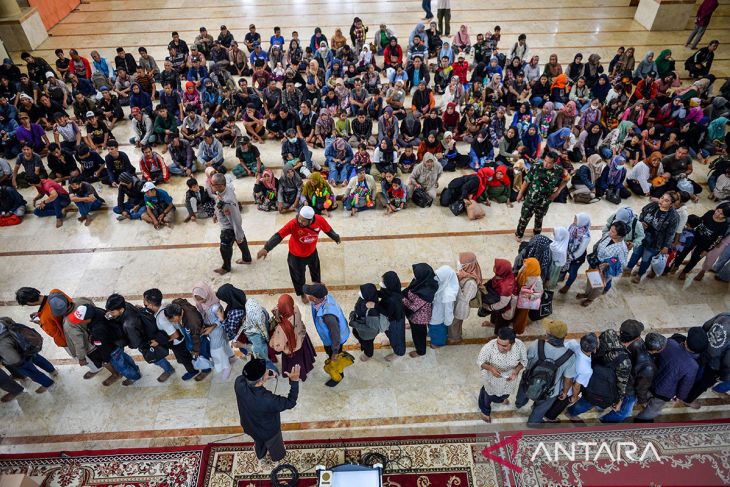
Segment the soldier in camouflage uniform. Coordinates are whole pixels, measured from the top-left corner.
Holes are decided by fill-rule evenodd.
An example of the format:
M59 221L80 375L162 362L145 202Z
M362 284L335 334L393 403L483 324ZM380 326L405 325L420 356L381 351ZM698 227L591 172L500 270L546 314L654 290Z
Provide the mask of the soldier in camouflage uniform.
M522 239L528 223L534 214L534 234L541 234L542 222L551 202L556 198L568 182L569 175L562 167L556 164L558 155L552 151L545 155L542 160L538 159L527 174L517 197L517 202L524 201L515 235L518 241Z

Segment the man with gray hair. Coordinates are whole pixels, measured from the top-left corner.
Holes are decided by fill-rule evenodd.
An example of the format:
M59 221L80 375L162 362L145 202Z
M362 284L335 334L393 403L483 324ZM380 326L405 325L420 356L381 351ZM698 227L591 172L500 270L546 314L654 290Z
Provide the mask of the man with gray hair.
M236 264L250 264L252 259L242 225L242 219L237 199L233 187L227 183L224 174L218 173L212 176L211 185L214 193L215 205L214 221L219 223L221 227L220 240L220 251L223 262L222 266L214 271L221 275L231 272L231 262L233 254L233 244L235 240L242 254L242 259L237 260Z

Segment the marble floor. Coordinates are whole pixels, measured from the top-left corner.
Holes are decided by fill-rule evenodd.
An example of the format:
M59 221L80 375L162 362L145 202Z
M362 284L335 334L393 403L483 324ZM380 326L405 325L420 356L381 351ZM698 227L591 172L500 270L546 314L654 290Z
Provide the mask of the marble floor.
M218 228L211 220L184 224L181 207L173 227L157 231L142 222L118 222L106 207L88 228L76 222L72 213L62 228L54 229L52 219L27 218L21 226L0 229L0 314L25 322L30 310L14 303L14 290L23 285L46 291L57 286L72 296L92 297L100 306L111 292L119 292L139 304L143 290L158 286L167 297L190 297L193 283L206 279L214 288L229 281L271 308L281 292L291 292L283 245L265 259L221 277L211 271L219 265ZM215 375L200 383L184 383L176 376L165 384L156 383L157 368L140 362L144 377L132 387L101 387L101 378L82 380L83 370L47 339L44 352L60 369L59 381L45 394L27 393L0 408L0 453L235 441L242 441L232 386L234 376L225 381ZM523 427L527 413L498 405L492 426L480 422L476 405L480 381L476 358L481 345L490 338L491 330L480 326L481 320L474 315L465 324L465 344L428 352L423 358L384 362L388 342L382 337L374 360L351 367L344 382L334 390L324 387L323 357L301 390L299 406L283 415L285 438L320 438L456 432ZM53 35L37 52L50 60L56 47L99 48L108 58L118 43L130 47L144 44L160 60L171 29L177 29L189 41L201 23L212 28L225 21L237 37L243 37L243 27L254 21L266 38L275 22L287 36L294 27L307 34L317 23L329 34L337 26L346 27L358 13L371 27L384 20L404 38L420 16L419 2L285 2L272 12L262 0L239 2L212 0L201 6L191 0L128 0L86 2L51 31ZM360 283L378 283L383 272L394 269L405 283L410 279L410 264L453 265L459 251L475 251L485 274L490 275L494 257L514 258L517 248L512 236L520 209L494 204L483 220L474 222L452 216L446 208L409 209L391 216L372 211L352 217L339 210L328 219L344 241L339 247L325 237L320 244L323 278L346 311L352 309ZM468 21L474 29L483 31L497 22L503 26L503 46L511 45L520 31L528 31L530 47L546 59L549 52L558 52L564 62L577 50L602 52L605 60L620 44L637 45L637 53L670 45L685 55L682 45L688 32L645 32L633 19L633 8L618 0L558 0L547 7L538 1L508 1L486 7L472 0L454 5L452 24ZM730 308L729 287L707 276L703 282L653 279L634 286L624 279L617 280L613 290L586 310L575 300L578 284L568 295L556 297L554 316L569 323L570 337L615 326L628 317L642 320L648 329L671 335ZM233 182L239 199L244 202L243 223L253 254L290 217L260 212L251 204L253 180L246 178ZM554 226L570 224L576 211L587 211L593 219L595 242L600 228L617 207L604 201L593 205L553 204L545 220L546 233ZM730 400L706 393L698 413L674 406L662 419L709 419L728 416ZM730 29L720 28L730 14L730 5L722 5L705 37L730 40ZM268 142L259 146L264 164L280 171L279 144ZM131 127L124 121L113 132L134 163L140 151L127 144ZM165 187L177 203L183 203L185 179L175 177ZM718 74L730 72L730 58L722 47L717 56ZM704 197L689 210L700 215L713 206ZM540 324L531 324L524 339L533 340L542 334ZM705 183L707 167L695 164L695 181ZM307 310L303 310L310 336L320 345ZM646 201L633 197L625 203L638 211ZM269 385L283 394L289 386L282 380ZM111 204L117 195L105 188L101 195ZM235 159L232 149L226 149L227 166L232 167ZM457 174L444 175L442 187ZM315 158L322 161L322 150L315 150ZM543 22L533 22L536 10ZM236 363L236 375L244 363Z

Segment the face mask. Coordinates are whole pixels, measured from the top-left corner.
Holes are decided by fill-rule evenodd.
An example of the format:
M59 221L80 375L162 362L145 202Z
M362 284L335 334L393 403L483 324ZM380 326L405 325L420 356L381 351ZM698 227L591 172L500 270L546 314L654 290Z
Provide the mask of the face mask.
M297 139L295 138L288 138L288 141L293 144L294 143L296 143Z
M385 289L386 288L385 284L381 281L379 285L379 286L381 289Z
M458 271L462 270L464 266L457 258L456 262L456 266L455 266L457 270Z
M619 171L624 169L624 165L617 165L616 167L617 171L618 169Z

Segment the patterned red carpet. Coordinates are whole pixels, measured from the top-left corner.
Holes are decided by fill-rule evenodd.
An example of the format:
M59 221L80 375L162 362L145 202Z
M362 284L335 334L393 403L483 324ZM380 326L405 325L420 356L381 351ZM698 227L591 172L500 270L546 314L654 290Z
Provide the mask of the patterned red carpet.
M205 458L206 448L202 446L195 447L178 447L97 451L87 451L17 455L0 455L0 477L4 474L26 474L43 487L197 487L201 474L201 468Z
M688 486L730 485L730 423L703 423L527 430L520 432L398 438L376 438L330 441L299 441L287 443L288 452L285 462L294 466L300 473L299 487L316 486L315 467L319 465L333 466L349 462L360 463L379 454L388 459L382 485L386 487L538 487L550 485L578 486L583 485L612 486L639 485ZM0 455L0 474L22 473L30 476L43 487L270 487L269 473L277 465L256 459L250 444L213 444L205 447L179 447L16 455Z

